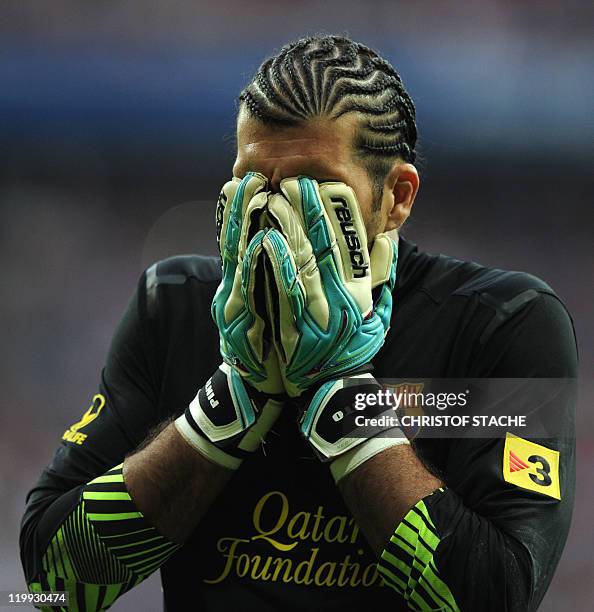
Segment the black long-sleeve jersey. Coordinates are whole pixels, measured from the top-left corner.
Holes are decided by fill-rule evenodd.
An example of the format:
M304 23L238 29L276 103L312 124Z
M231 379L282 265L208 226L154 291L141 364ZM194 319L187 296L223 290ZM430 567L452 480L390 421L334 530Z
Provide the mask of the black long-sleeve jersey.
M415 451L442 479L446 486L418 503L397 528L378 563L346 506L327 468L312 457L308 445L298 436L294 415L284 413L267 438L266 449L245 461L183 546L171 545L140 515L122 484L121 463L158 424L182 413L221 362L218 331L210 316L210 305L220 278L220 260L191 254L157 262L143 274L112 341L98 389L82 419L66 430L51 462L29 494L20 537L22 561L31 590L69 589L72 609L102 609L160 566L166 610L361 610L434 609L475 611L532 610L539 605L559 560L570 525L575 485L574 402L570 399L554 407L560 424L556 437L526 441L518 430L499 438L415 439ZM416 246L401 237L391 330L373 363L377 378L575 378L577 370L577 349L572 323L566 309L548 285L531 275L486 268L474 263L419 252ZM105 561L89 565L89 551ZM130 525L123 535L113 525Z

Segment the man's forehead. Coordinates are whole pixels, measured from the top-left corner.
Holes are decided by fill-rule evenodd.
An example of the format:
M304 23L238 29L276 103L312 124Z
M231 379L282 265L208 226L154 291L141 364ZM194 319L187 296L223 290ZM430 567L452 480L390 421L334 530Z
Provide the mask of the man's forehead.
M263 138L243 143L238 143L241 155L252 157L263 157L271 159L292 156L318 156L337 152L337 143L324 140L320 138L296 138L286 137L284 138Z
M350 151L353 134L353 129L350 121L334 120L326 118L322 119L311 119L298 126L270 126L241 113L238 119L237 131L238 157L243 158L263 158L270 159L292 157L340 158Z

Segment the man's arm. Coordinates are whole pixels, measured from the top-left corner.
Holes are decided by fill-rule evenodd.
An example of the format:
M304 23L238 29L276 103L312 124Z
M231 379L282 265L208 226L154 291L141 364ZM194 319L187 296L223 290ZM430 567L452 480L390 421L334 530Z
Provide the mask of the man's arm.
M421 499L429 495L442 485L441 481L426 469L409 445L399 445L390 447L367 461L339 482L339 488L357 523L361 528L373 551L379 556L394 530L394 526L400 522L411 508Z
M555 406L556 415L563 424L559 437L536 440L543 448L559 452L560 500L504 482L503 474L505 439L455 440L452 444L444 488L423 466L407 445L392 447L369 460L346 476L340 484L342 494L374 550L381 555L378 567L387 584L403 595L413 609L419 609L508 610L536 609L552 577L567 535L572 511L575 464L573 421L574 404L571 397L564 405ZM565 310L555 297L543 294L520 313L502 326L480 358L484 370L476 376L500 377L575 378L577 370L577 354L572 324Z
M200 519L229 477L230 471L206 460L183 440L173 425L169 424L144 447L126 460L131 466L124 477L122 463L87 483L56 498L41 516L33 535L35 540L50 538L48 545L40 547L39 572L27 582L31 591L69 591L70 597L69 610L87 612L105 609L124 593L146 578L169 559ZM25 546L22 554L37 554Z
M112 341L98 391L83 418L66 431L52 461L28 495L20 536L21 558L30 590L67 590L72 595L69 610L102 610L160 567L176 550L226 481L230 471L211 463L187 443L176 431L170 419L181 409L176 406L168 416L159 406L160 381L156 356L164 354L155 343L155 332L147 315L146 278L143 274ZM125 466L121 463L128 454Z
M193 530L231 476L233 471L211 462L189 445L176 428L172 422L167 422L153 438L139 450L128 456L124 462L124 479L128 490L138 509L159 532L172 541L181 544Z

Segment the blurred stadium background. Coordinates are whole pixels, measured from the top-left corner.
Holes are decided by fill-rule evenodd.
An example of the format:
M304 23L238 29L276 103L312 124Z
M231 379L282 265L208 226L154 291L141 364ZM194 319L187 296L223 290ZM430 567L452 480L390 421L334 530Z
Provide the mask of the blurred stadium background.
M581 406L578 421L579 466L577 504L568 545L542 610L590 610L594 599L594 436L592 211L594 146L593 101L594 5L581 0L417 2L338 0L292 2L255 0L109 2L85 3L61 0L45 3L24 0L0 4L0 253L4 266L1 302L2 320L0 444L0 589L24 589L16 540L26 492L49 459L65 428L87 408L115 325L143 267L158 258L181 252L215 253L213 207L220 186L230 175L234 149L234 98L265 56L292 38L320 31L347 34L380 50L399 69L418 107L423 185L405 234L425 249L504 268L526 270L546 279L566 302L575 320L582 360ZM160 581L156 575L114 605L114 610L161 610Z

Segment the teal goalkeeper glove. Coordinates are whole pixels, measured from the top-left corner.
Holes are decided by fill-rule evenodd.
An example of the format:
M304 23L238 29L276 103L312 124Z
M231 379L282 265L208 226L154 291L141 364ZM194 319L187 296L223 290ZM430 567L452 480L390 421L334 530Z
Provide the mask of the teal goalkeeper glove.
M280 413L281 404L271 399L266 393L283 393L276 357L266 331L268 324L258 295L264 290L263 261L254 258L250 259L252 275L242 280L243 258L252 235L266 223L267 178L255 173L248 173L243 180L234 178L223 186L216 208L217 237L222 263L222 278L212 303L212 316L219 330L220 350L224 362L197 395L186 411L175 422L176 428L189 444L210 460L229 469L237 469L245 457L259 447Z
M268 202L269 221L275 229L258 231L250 244L244 265L248 265L251 257L263 250L267 253L271 270L268 288L276 291L273 333L284 385L289 395L296 396L302 409L299 421L299 429L320 459L329 463L335 482L386 448L409 443L394 419L392 408L364 402L357 409L355 399L377 394L382 389L370 373L361 373L344 380L343 375L366 367L382 345L390 324L392 308L392 292L396 281L397 245L386 233L376 236L372 251L368 253L366 233L353 189L341 183L318 183L306 177L281 181L281 194L270 195Z
M259 448L264 441L265 436L280 414L281 404L258 392L245 383L239 373L227 364L222 364L215 373L200 390L188 408L175 422L176 428L189 444L211 461L229 469L237 469L245 458Z
M244 263L244 258L254 235L268 224L266 210L268 195L266 191L267 179L262 175L250 172L241 180L235 177L224 185L216 208L217 236L222 262L222 279L212 302L212 316L219 330L220 342L220 351L224 361L235 369L249 385L260 391L272 395L284 393L276 353L272 348L272 338L265 305L267 289L264 258L253 252L257 244L252 244L249 259Z
M392 404L382 401L382 387L369 372L345 378L322 383L316 390L310 390L303 395L298 400L302 407L299 422L299 429L320 460L329 464L334 480L338 483L348 474L380 452L397 445L410 444L401 429Z
M271 316L272 330L283 386L289 396L296 397L317 383L339 377L367 365L382 346L389 327L392 305L392 292L396 279L397 245L388 235L382 233L376 236L371 255L368 250L365 228L353 189L342 183L332 182L320 184L304 176L282 180L281 193L268 197L268 222L274 229L262 229L253 236L243 263L244 269L251 267L262 251L266 252L269 264L267 290L274 294L269 298L273 312ZM376 290L375 304L372 295L374 286Z

